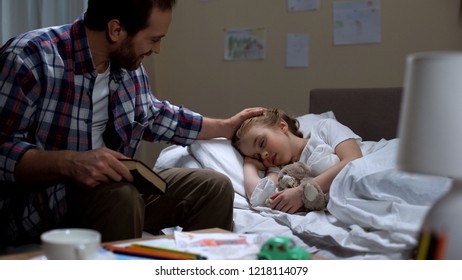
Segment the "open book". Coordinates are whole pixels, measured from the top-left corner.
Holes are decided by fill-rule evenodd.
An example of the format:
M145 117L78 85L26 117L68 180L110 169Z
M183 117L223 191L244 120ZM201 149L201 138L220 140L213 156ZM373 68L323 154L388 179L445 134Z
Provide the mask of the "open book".
M142 194L155 194L153 195L165 194L167 190L167 184L165 180L161 177L154 171L142 162L134 159L121 159L120 161L130 170L134 178L133 184L138 190Z

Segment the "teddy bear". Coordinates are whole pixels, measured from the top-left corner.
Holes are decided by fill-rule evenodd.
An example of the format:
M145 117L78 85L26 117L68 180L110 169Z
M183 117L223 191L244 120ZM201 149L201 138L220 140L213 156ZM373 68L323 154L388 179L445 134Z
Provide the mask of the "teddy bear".
M301 185L303 188L303 194L302 198L304 206L307 211L312 211L325 210L328 202L328 194L323 193L320 187L313 179L310 175L310 171L309 167L305 164L301 162L297 162L286 165L282 168L279 173L277 178L278 184L277 183L278 190L283 190L287 188L293 188ZM267 199L266 204L269 205L271 199Z

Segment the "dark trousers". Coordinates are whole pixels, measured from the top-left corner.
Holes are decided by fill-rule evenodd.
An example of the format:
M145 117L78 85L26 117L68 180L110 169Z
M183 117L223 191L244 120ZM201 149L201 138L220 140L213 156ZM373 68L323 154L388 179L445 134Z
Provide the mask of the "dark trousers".
M231 181L223 174L208 169L189 169L171 168L158 173L168 182L168 192L164 195L141 195L134 186L128 183L114 183L106 184L90 189L79 189L73 196L71 208L72 218L76 222L76 226L92 228L98 230L102 235L103 242L141 237L142 231L158 234L164 228L179 226L188 231L216 227L232 231L233 221L233 204L234 192Z

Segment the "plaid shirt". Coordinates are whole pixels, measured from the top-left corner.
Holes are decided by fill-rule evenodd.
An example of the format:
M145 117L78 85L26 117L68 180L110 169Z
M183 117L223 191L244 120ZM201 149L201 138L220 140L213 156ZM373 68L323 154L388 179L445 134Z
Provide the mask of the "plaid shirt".
M1 185L14 184L14 193L21 191L21 186L15 183L14 170L22 155L30 149L86 151L92 149L92 93L97 74L93 64L89 47L84 28L82 16L72 24L35 30L11 39L0 50L0 228L8 227L7 239L16 240L19 231L24 231L26 236L36 236L60 221L67 210L65 199L67 186L63 183L46 187L41 190L29 194L19 218L9 210L13 205L10 198L3 194ZM111 69L109 86L110 92L109 106L112 113L118 146L117 150L128 156L133 157L141 140L166 142L183 145L190 145L197 137L202 125L202 116L185 108L172 105L165 101L159 101L152 95L144 68L140 67L132 72L121 69Z

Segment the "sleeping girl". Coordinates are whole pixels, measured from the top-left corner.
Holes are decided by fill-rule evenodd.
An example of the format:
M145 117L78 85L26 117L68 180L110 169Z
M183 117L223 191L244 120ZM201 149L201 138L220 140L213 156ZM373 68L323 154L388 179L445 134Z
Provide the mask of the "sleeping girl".
M332 119L320 120L314 124L308 137L304 138L299 130L299 124L297 120L289 116L279 109L267 109L263 115L249 119L242 124L232 139L232 143L244 157L244 184L246 192L246 196L250 199L261 179L261 171L275 182L280 167L298 161L307 164L311 171L315 181L321 188L323 192L327 193L333 180L346 164L360 157L369 151L369 145L364 145L360 137L347 127ZM293 213L304 210L302 198L303 190L299 187L279 191L271 195L269 206L273 209L289 213Z

